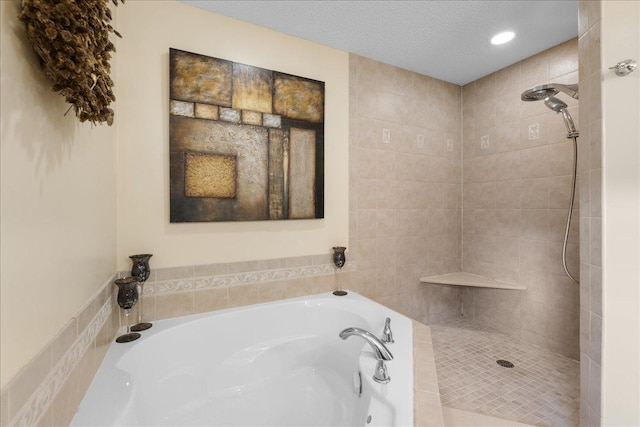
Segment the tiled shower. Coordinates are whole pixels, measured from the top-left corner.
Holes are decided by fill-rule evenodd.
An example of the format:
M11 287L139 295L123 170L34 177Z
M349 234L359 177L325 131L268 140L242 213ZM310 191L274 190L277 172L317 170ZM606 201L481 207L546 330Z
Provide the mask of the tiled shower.
M523 103L519 96L525 89L548 82L575 83L578 79L577 39L560 45L461 87L355 56L351 56L351 252L357 261L359 290L426 323L461 315L525 341L577 359L579 343L579 287L563 275L561 260L562 241L571 185L572 147L561 119L539 102ZM418 278L458 271L470 272L503 281L525 284L527 291L470 288L466 289L420 283ZM569 269L578 274L579 203L575 204L568 250ZM578 118L577 101L569 102L569 113Z

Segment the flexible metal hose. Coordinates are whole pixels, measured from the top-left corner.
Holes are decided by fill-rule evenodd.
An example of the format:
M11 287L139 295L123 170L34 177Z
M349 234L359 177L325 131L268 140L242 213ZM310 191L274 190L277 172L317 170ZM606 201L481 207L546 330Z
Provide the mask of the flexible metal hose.
M572 213L574 204L576 186L577 166L577 135L575 136L569 136L573 141L573 171L571 193L570 202L567 217L565 231L563 245L562 261L564 270L566 274L571 280L577 284L580 282L572 276L568 269L566 259L567 250L567 246L571 222Z

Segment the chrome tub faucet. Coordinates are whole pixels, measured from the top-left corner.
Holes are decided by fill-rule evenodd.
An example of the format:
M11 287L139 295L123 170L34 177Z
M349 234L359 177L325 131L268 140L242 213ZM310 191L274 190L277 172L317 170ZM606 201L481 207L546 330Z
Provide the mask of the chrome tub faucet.
M393 356L384 344L375 336L369 332L363 329L355 327L351 327L345 329L339 333L340 338L344 340L353 335L363 338L372 348L377 358L377 362L373 378L376 382L385 384L390 381L386 366L384 362L392 360Z

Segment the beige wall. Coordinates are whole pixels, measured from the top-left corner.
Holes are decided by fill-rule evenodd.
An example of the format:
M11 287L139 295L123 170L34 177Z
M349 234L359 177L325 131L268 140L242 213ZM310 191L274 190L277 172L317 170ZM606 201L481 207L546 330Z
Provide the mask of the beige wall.
M563 274L561 253L572 178L573 156L572 141L566 138L567 132L561 117L547 108L542 102L522 102L520 96L525 89L551 82L578 83L578 57L577 40L571 40L468 84L463 87L464 179L463 212L463 253L464 271L527 286L527 291L470 288L464 292L465 315L500 331L577 359L579 342L579 287ZM568 249L568 267L575 277L579 276L578 256L579 204L576 199ZM557 97L566 102L579 130L578 102L560 93ZM579 137L579 152L588 152L589 144ZM537 136L530 135L530 126Z
M355 260L358 268L349 287L420 321L426 322L457 315L460 307L459 289L445 286L421 284L420 277L460 271L461 261L461 103L459 86L368 59L352 55L350 63L350 188L350 234L351 259ZM389 143L383 143L384 128L390 131Z
M602 400L601 417L602 425L640 425L640 120L640 74L638 70L626 77L615 76L608 68L619 61L630 58L640 61L640 3L625 1L603 1L602 6L601 32L602 76L602 236L602 304L603 320L601 328L602 344ZM601 238L592 230L591 240ZM594 373L590 378L597 381L601 378ZM590 389L595 394L599 384ZM589 421L600 421L595 416ZM601 331L595 331L592 326L592 335Z
M329 253L331 247L348 242L348 54L316 44L218 15L176 2L147 1L126 3L118 17L118 28L125 40L118 49L119 120L118 125L118 270L130 269L129 254L153 252L152 268L266 259ZM168 97L169 47L324 81L326 90L325 152L325 219L317 220L169 224Z
M68 106L62 97L52 92L41 70L38 59L27 41L23 24L18 19L19 1L1 1L1 10L1 138L1 277L0 294L1 330L0 334L1 384L6 385L83 307L113 273L115 266L115 152L116 127L81 125L72 112L64 116Z

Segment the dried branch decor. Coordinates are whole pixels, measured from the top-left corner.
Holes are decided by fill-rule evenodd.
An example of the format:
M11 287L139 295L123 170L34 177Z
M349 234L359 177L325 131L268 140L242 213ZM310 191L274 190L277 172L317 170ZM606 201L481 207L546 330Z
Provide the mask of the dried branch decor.
M109 125L113 124L114 112L108 105L116 99L112 90L114 84L110 76L110 64L111 52L115 52L115 45L109 40L110 32L122 37L110 24L112 17L107 0L23 0L20 18L25 22L29 39L34 49L40 58L45 74L53 83L52 90L60 93L71 105L81 122L89 121L94 124L105 122ZM118 5L118 0L112 0L113 4Z

